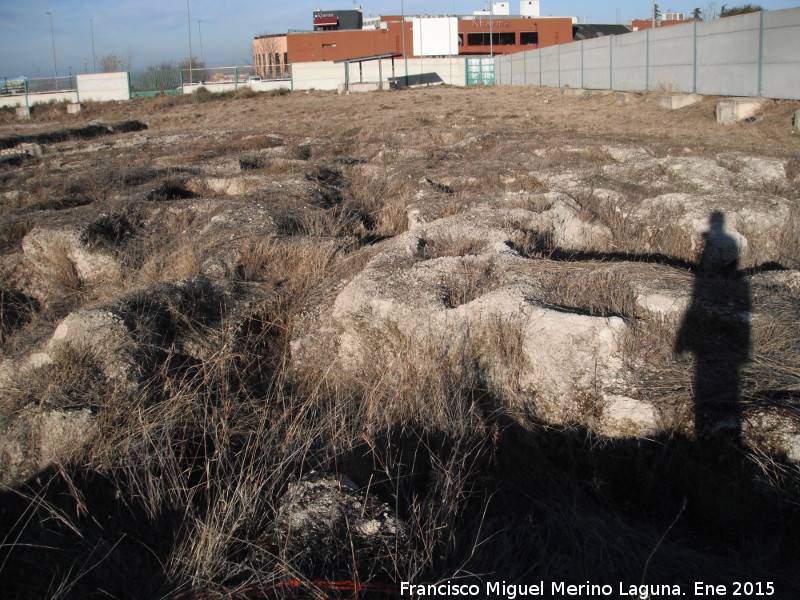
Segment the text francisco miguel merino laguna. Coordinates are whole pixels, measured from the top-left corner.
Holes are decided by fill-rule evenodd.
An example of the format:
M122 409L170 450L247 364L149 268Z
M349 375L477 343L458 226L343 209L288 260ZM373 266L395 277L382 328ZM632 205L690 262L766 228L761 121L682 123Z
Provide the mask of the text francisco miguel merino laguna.
M704 597L751 596L771 596L776 592L772 582L732 582L728 585L695 582L685 590L678 584L640 585L620 583L616 586L605 584L570 584L554 581L547 584L543 581L532 584L512 584L503 582L487 582L480 584L463 584L448 582L432 584L416 584L403 581L400 585L401 597L419 598L458 597L506 598L512 600L516 598L540 596L550 598L601 596L635 600L655 598L665 596L684 596L687 592L695 597Z

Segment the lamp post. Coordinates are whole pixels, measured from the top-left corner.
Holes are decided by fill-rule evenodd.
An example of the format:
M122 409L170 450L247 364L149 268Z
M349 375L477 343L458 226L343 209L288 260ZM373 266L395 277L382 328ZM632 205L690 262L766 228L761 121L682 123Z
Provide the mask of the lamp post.
M407 88L409 83L408 76L408 61L406 49L405 30L405 19L404 4L403 0L401 0L401 29L402 45L404 61L405 73L405 85Z
M493 8L494 4L493 0L490 0L490 12L489 16L490 34L490 57L493 57Z
M191 32L191 24L190 11L189 0L187 0L187 17L189 37L189 74L190 84L194 83L193 82L192 75L192 55Z
M93 21L94 20L90 19L90 26L92 46L93 68L93 73L97 73L96 62L96 58L95 45L93 29Z
M50 11L45 13L49 16L51 29L51 37L53 57L54 69L54 73L56 89L58 92L58 80L56 60L56 55L54 37L54 33L52 15Z
M652 29L654 29L656 25L655 26L656 18L656 0L653 0L652 5L651 26Z
M204 58L202 40L201 24L201 20L198 20L198 31L200 47L201 61L202 62L204 67Z

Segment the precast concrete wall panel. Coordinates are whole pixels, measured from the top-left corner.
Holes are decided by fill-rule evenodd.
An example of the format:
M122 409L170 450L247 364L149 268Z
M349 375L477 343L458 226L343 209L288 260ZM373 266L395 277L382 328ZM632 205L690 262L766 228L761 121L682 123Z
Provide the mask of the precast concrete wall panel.
M596 89L667 91L736 96L760 96L771 98L800 99L800 7L784 10L742 15L706 22L697 22L575 42L522 53L525 77L520 78L516 71L519 59L515 58L511 68L503 70L504 76L510 72L514 85L541 85L555 87L566 85ZM510 57L501 57L498 64L502 70Z
M569 86L573 88L580 88L584 87L582 64L582 42L558 46L560 50L561 78L561 86Z
M293 88L297 90L311 89L328 90L333 90L337 89L339 84L344 82L345 73L343 64L337 64L329 62L318 62L314 63L296 63L292 65L293 84Z
M495 61L495 84L500 85L513 85L513 69L511 60L505 60L501 62Z
M103 101L126 100L130 99L128 72L119 72L117 73L106 73L77 75L77 87L78 95L81 101Z
M591 89L609 89L611 82L610 70L611 64L611 56L610 37L602 37L584 41L584 53L583 54L584 64L584 87Z
M649 86L651 91L668 91L692 93L694 85L694 34L693 25L677 25L650 30L649 75ZM646 36L646 32L640 32L636 35Z
M553 46L539 50L541 61L541 86L560 87L559 56L558 46Z
M697 25L697 92L702 94L717 95L750 96L758 96L758 67L760 36L760 13L753 13L734 17L724 18Z
M645 91L648 86L647 59L647 35L638 35L626 34L613 37L613 87L618 90Z
M526 72L527 66L527 61L526 52L511 55L507 58L511 66L511 85L515 85L522 86L527 85L527 76Z
M789 99L800 99L800 7L785 10L765 12L764 19L763 58L762 73L762 95L770 98Z

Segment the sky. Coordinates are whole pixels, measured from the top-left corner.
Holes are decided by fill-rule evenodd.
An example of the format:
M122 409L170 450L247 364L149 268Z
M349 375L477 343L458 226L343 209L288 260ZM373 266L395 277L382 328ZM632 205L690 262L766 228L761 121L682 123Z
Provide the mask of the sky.
M113 52L123 58L130 57L133 70L142 70L150 65L172 60L179 61L189 56L190 30L193 55L204 59L208 66L249 64L252 38L258 34L312 29L312 11L322 9L347 9L360 6L366 15L406 14L469 14L484 7L484 0L325 0L263 1L241 0L168 0L0 0L0 78L23 75L49 77L57 70L58 75L93 72L100 69L100 57ZM649 18L653 0L541 0L541 15L574 16L587 23L626 23L633 18ZM727 2L700 0L659 0L660 11L676 10L689 14L697 6L706 14L713 3L717 9ZM766 10L778 10L800 5L800 0L753 0ZM511 0L511 13L519 11L519 0ZM729 0L727 6L739 6L748 2ZM94 36L94 61L92 46L92 31Z

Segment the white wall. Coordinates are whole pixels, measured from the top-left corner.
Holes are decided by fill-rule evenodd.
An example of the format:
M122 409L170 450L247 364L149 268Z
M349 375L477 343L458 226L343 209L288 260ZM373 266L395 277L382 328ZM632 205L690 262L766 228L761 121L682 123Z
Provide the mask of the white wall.
M458 20L454 17L414 17L412 21L413 53L418 56L450 56L458 54Z
M381 59L382 81L388 82L392 79L401 80L405 77L407 64L409 77L412 84L421 80L427 83L445 83L461 86L465 85L466 70L466 60L462 57L450 58L418 58L405 61L401 58L394 58L394 72L391 59ZM340 84L345 83L345 63L318 62L314 63L297 63L292 65L293 89L298 90L309 89L336 90ZM379 78L378 60L361 63L361 76L358 63L351 63L349 81L356 84L363 78L363 82L377 82Z
M47 103L52 101L59 102L77 102L77 94L74 92L59 92L47 93L27 94L27 105L32 106L36 104ZM0 97L0 106L4 107L11 106L26 106L26 95L15 95L13 96Z
M129 90L128 73L124 72L106 73L77 75L77 81L78 97L83 101L99 101L126 100L130 99Z

